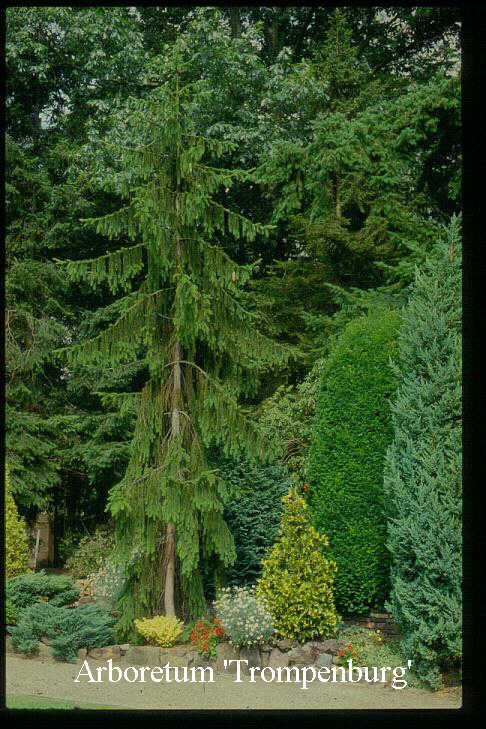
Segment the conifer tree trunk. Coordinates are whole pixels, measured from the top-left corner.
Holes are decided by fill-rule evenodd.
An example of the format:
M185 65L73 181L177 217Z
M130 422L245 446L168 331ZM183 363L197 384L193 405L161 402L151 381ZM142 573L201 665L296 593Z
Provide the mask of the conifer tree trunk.
M230 12L231 34L233 38L237 38L241 37L241 24L240 11L238 7L233 7L228 11Z
M335 213L337 218L341 218L341 204L339 192L339 184L337 175L333 175L333 189L334 197Z
M175 605L175 547L176 533L174 524L168 522L166 532L166 564L164 594L164 605L165 615L170 616L176 616ZM172 412L172 428L171 437L174 438L178 436L180 432L180 416L179 409L181 389L181 368L180 364L181 354L180 342L176 341L174 348L173 383ZM179 242L176 249L179 251Z
M174 599L175 587L175 524L169 523L166 530L166 564L165 579L164 602L164 611L166 616L176 616Z
M166 549L165 553L166 565L164 591L164 610L166 616L176 616L175 605L175 545L176 535L175 524L168 522L166 530ZM171 424L171 439L178 438L180 431L180 414L179 409L181 398L181 343L176 339L173 354L173 382ZM177 221L179 210L179 185L176 185L176 192L174 202ZM177 237L176 241L175 252L176 261L178 262L180 258L180 241Z

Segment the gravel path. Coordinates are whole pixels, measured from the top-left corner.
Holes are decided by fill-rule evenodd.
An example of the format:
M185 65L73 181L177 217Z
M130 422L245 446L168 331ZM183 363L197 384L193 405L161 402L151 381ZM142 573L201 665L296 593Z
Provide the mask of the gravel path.
M258 678L255 683L250 683L248 677L243 679L245 683L234 683L234 676L223 674L214 676L215 683L128 683L124 681L116 684L105 681L101 683L89 683L87 676L81 676L78 683L73 683L83 665L81 661L76 664L59 663L51 660L30 659L14 655L6 654L6 689L8 694L18 694L58 698L83 703L97 703L135 709L345 709L374 708L397 709L402 708L417 709L461 708L461 689L447 689L433 693L407 687L399 690L380 684L338 684L312 683L307 690L302 690L301 685L292 683L265 683ZM99 666L107 666L106 662L98 662L89 658L89 665L92 672Z

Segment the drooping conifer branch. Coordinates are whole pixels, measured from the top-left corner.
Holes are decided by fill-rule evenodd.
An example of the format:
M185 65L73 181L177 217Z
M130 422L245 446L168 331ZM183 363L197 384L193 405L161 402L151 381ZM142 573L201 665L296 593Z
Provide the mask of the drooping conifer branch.
M133 350L136 343L141 341L145 335L139 325L141 320L149 323L157 315L160 308L160 298L166 293L167 289L163 289L140 296L135 303L124 311L121 316L98 335L81 343L57 350L59 354L65 353L69 362L89 363L94 361L103 362L107 360L114 362L122 362L133 356Z
M213 226L220 230L225 231L224 221L226 220L228 230L236 239L243 238L253 242L258 234L268 236L271 226L254 223L240 214L230 210L221 204L211 199L210 205L212 209L211 215L214 216L214 221Z
M110 213L98 218L89 218L81 219L82 222L95 225L96 232L105 236L112 240L119 237L123 234L127 235L131 240L135 239L138 233L138 227L134 218L134 207L132 203L117 211Z
M131 279L143 269L144 263L144 244L139 244L134 246L123 248L96 258L79 261L57 261L64 265L68 277L73 281L85 281L94 287L106 281L114 294L119 289L128 291L131 285Z

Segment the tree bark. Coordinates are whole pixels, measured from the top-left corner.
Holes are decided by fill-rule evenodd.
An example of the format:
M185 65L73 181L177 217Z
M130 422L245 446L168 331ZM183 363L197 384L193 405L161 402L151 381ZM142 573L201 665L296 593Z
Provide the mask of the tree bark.
M235 7L229 7L230 16L231 32L231 36L239 38L241 35L241 23L240 12L239 8Z
M175 525L171 523L167 524L165 545L166 551L166 568L165 575L164 598L164 611L166 616L176 617L175 604Z
M333 175L333 189L334 197L335 213L337 218L341 218L342 212L341 207L341 203L339 191L339 184L338 180L337 175Z
M164 611L166 616L175 616L175 552L176 532L174 523L168 523L166 529L165 552L166 564L164 594ZM176 341L174 348L173 383L172 405L171 428L171 438L177 437L180 432L180 412L179 412L181 389L181 367L180 363L181 355L181 349L180 342Z
M165 552L165 563L166 565L164 587L164 611L166 616L176 616L175 605L175 560L176 533L175 524L168 522L166 529ZM176 339L173 352L173 387L172 392L171 439L177 438L180 433L180 417L181 389L181 365L180 360L182 359L180 342ZM174 203L176 216L176 222L178 219L179 207L179 187L177 183L174 199ZM178 233L176 233L175 257L178 261L181 253L180 244Z
M166 528L165 551L164 611L166 616L176 616L175 605L176 542L176 531L175 524L168 522ZM172 358L173 364L172 372L171 425L170 440L178 438L180 434L180 409L182 401L181 373L182 348L176 332ZM181 248L179 222L180 209L180 193L181 189L179 175L177 171L175 182L174 208L175 218L175 255L176 265L179 265L181 254ZM176 164L179 165L180 155L180 139L178 139L176 153ZM177 111L179 117L179 101L177 97ZM179 80L177 76L177 94L179 91Z

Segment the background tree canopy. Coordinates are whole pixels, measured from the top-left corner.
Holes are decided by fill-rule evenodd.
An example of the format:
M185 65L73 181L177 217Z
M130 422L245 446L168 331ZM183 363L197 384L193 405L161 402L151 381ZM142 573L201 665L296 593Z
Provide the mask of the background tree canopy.
M199 413L200 460L213 505L235 541L236 561L223 579L245 583L260 573L258 564L277 532L281 495L291 482L305 493L309 463L317 474L325 442L335 440L329 424L335 410L352 413L345 343L365 368L359 355L360 325L381 311L386 320L401 313L416 271L447 236L449 220L461 210L459 8L306 7L15 7L7 9L6 288L7 455L12 493L23 517L46 509L54 512L58 562L62 562L82 535L108 519L107 507L134 515L128 486L152 464L155 439L141 431L140 397L173 359L157 350L152 313L140 301L167 285L176 287L156 315L176 318L169 335L201 369L208 368L224 388L213 392L213 415ZM159 259L153 242L170 239L169 224L199 241L179 272L174 269L175 252ZM177 559L193 564L193 602L203 602L203 584L195 571L199 558L207 585L217 565L188 539ZM236 408L257 433L265 462L259 464L242 449L243 425L236 426ZM157 197L165 183L185 196L185 218L170 218L170 205ZM329 496L321 476L310 479L312 504L323 504ZM183 94L179 127L174 121L176 75ZM141 519L134 530L157 550L150 527ZM389 441L386 431L370 457L378 464ZM373 602L371 594L355 600L342 596L355 610ZM105 342L102 357L88 357L94 342ZM73 346L80 356L66 360L58 351ZM379 494L379 474L362 487ZM220 549L230 563L233 548L229 539ZM387 391L377 419L386 422ZM144 610L154 606L153 596L139 599ZM380 603L385 586L370 590ZM123 339L124 357L111 356ZM148 154L139 150L152 143L158 148ZM196 453L184 442L191 465ZM184 138L184 146L175 154L176 141Z

